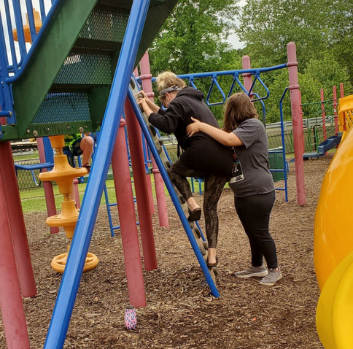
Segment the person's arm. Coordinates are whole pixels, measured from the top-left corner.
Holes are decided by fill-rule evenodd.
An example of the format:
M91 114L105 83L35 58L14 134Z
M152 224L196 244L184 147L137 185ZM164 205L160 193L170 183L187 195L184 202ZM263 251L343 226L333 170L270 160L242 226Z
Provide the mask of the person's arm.
M194 123L187 125L187 134L190 138L194 134L201 131L208 135L220 143L226 146L232 147L233 146L240 146L244 143L233 133L228 133L222 130L205 123L198 121L197 119L191 118Z
M142 99L142 98L138 100L138 105L139 103L140 107L141 105L144 112L147 116L148 118L152 112L153 114L153 110L152 109L147 102L146 99ZM159 106L156 112L157 113L159 109Z
M138 92L137 98L138 96L138 103L140 100L144 100L149 108L155 113L159 113L158 112L160 108L160 107L151 101L148 97L146 93L142 90ZM140 96L142 95L143 97Z

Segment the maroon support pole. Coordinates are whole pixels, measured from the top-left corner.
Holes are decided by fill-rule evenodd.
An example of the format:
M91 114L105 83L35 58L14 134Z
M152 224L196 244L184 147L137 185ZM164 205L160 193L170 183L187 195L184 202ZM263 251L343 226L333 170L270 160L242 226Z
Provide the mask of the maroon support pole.
M47 211L48 217L53 216L57 214L56 209L52 183L45 181L47 182L43 182L43 186L45 194L45 198L47 207ZM41 164L46 162L45 155L43 140L42 138L37 138L37 144L39 155L40 160ZM50 227L50 232L53 233L57 233L59 232L59 228L57 227ZM47 170L48 169L44 169L41 171L46 172Z
M124 127L126 123L125 119L121 119L120 126L112 157L112 165L119 216L125 263L125 268L127 279L130 303L136 307L146 306L146 300L143 276L138 237L131 181L125 136L125 131Z
M164 186L164 182L157 165L155 161L152 156L152 163L153 167L152 172L154 175L155 188L156 192L158 212L159 216L159 220L160 226L169 227L167 207ZM153 102L154 100L154 96L151 79L149 58L147 51L143 56L140 62L141 75L140 78L141 79L143 88L149 98Z
M321 104L322 118L323 132L324 140L326 140L327 139L326 126L325 106L324 103L324 90L322 89L320 89Z
M333 107L334 115L335 131L335 135L339 134L338 133L338 122L337 105L337 95L336 86L333 86Z
M252 78L250 73L245 73L243 74L242 74L244 81L244 86L246 90L247 91L249 92L251 88L252 84ZM242 57L242 66L244 70L252 69L251 68L250 57L246 55ZM249 96L252 98L253 93L251 92Z
M152 184L151 177L149 173L146 173L146 179L148 191L150 207L150 210L151 214L154 214L155 212L153 196ZM138 75L138 68L137 66L134 70L134 74L136 78ZM144 140L146 148L146 149L148 148L146 140ZM148 152L146 152L147 158L148 156ZM146 158L145 160L147 161L148 159Z
M299 91L300 108L300 116L303 120L303 111L301 101L301 91ZM302 149L303 155L305 152L305 146L303 141Z
M10 142L0 142L0 153L2 159L0 169L0 176L5 184L3 189L4 193L4 199L6 203L7 214L10 227L10 231L13 245L13 249L15 257L22 294L25 297L30 297L36 294L36 288L32 266L25 225L19 192L15 170ZM2 215L6 215L6 211L0 211ZM2 281L0 278L0 284Z
M19 281L17 275L16 265L14 252L10 234L10 223L8 217L9 208L7 204L6 196L7 179L1 170L0 175L0 248L1 261L0 266L0 306L4 328L8 349L16 349L21 348L26 349L30 349L25 317L22 300ZM0 168L4 167L3 154L3 149L9 142L1 143L1 150L2 164Z
M144 161L140 126L139 125L130 103L127 99L125 105L125 113L127 125L130 150L135 188L141 236L144 259L145 269L150 270L157 269L157 264L154 240L152 221L150 210L147 186L146 181Z
M296 56L296 45L291 41L287 46L288 63L287 63L289 74L289 85L292 115L293 133L295 163L297 198L297 203L303 206L306 202L304 179L303 148L304 141L303 132L303 124L300 109L301 104L300 97L298 79L298 73L297 68L298 64Z
M79 182L77 178L76 177L73 181L74 199L76 206L77 209L80 209L80 197L78 188L78 184Z
M340 83L340 98L343 98L344 96L344 87L343 83Z

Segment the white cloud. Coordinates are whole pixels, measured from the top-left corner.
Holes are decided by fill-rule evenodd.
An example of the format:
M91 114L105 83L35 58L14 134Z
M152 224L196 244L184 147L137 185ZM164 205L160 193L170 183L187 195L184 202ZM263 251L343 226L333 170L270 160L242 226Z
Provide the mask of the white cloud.
M240 49L244 47L245 45L245 43L240 41L237 35L235 34L231 34L227 40L230 45L235 49ZM240 0L238 4L241 8L245 6L247 1L248 0ZM239 21L237 17L234 21L234 22L236 26L239 22ZM241 16L241 13L238 15Z

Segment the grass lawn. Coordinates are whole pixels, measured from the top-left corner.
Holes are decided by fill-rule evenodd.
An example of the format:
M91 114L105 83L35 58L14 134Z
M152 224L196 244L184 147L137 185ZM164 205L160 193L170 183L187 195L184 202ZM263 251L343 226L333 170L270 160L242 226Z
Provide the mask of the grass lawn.
M22 207L24 213L33 212L44 212L47 210L46 206L45 195L43 186L35 189L24 191L20 191L20 195ZM106 183L108 194L108 199L110 203L116 203L115 189L113 180L107 180ZM57 210L61 211L61 203L63 199L62 194L60 194L59 189L57 185L53 185L54 196ZM80 195L80 201L82 204L82 201L87 184L88 183L79 183L78 187ZM198 181L194 181L194 189L196 193L199 193L199 185ZM151 176L154 197L155 197L154 182L153 176ZM101 200L101 204L105 204L104 192ZM168 197L169 195L168 191L165 186L165 193ZM134 186L133 188L133 194L135 197ZM204 185L201 182L202 190ZM189 180L190 184L191 182L190 178Z

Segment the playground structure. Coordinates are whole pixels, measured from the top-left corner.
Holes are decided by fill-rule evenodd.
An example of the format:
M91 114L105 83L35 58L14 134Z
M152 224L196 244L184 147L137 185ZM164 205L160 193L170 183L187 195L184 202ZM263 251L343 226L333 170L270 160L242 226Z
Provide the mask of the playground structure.
M353 339L352 329L353 325L353 304L351 295L353 283L353 248L352 223L350 218L351 210L351 200L353 192L349 184L353 168L352 154L353 142L352 128L353 124L353 95L339 99L339 123L340 131L343 132L342 141L325 175L322 185L318 204L315 216L314 249L314 260L317 279L321 293L317 307L316 320L317 330L322 343L326 349L347 349L352 347Z
M55 181L59 188L60 193L64 195L64 200L62 203L62 209L61 214L49 217L46 221L47 225L51 227L64 227L67 238L71 241L73 237L78 217L78 212L75 206L75 201L71 198L73 193L73 180L76 178L87 174L87 170L84 168L72 168L69 164L67 156L63 154L63 148L65 144L64 140L64 136L52 136L50 139L53 149L55 149L54 164L54 168L50 171L44 172L39 175L40 180L44 181ZM68 254L68 252L55 257L53 258L51 265L57 271L63 273L65 268ZM88 252L83 271L88 271L96 267L98 263L98 259L93 253L89 253Z
M1 127L1 153L3 165L0 170L1 208L8 214L0 216L3 227L0 251L5 257L6 262L0 269L0 277L10 281L0 286L0 303L8 346L29 348L28 338L21 296L34 296L36 292L25 230L9 141L34 137L49 137L78 132L100 131L96 154L66 263L65 269L44 348L54 348L63 346L86 258L109 166L112 161L124 252L130 302L137 307L146 305L141 262L131 187L131 181L124 133L117 130L124 128L123 107L129 132L129 143L135 184L145 269L152 270L157 268L150 207L141 140L141 130L145 137L153 157L153 170L160 183L165 183L213 296L219 296L213 277L205 262L205 245L197 225L188 222L178 196L171 184L165 169L168 160L156 134L147 126L134 97L137 87L131 76L134 67L141 59L148 46L177 1L147 1L125 1L124 5L131 5L130 16L125 7L119 8L119 1L107 1L88 0L84 7L72 0L57 0L47 13L41 8L42 27L37 35L31 2L27 1L28 24L33 44L27 55L23 31L17 29L23 27L19 2L13 1L21 59L17 62L14 44L10 39L10 62L7 55L0 55L1 75L4 87L0 96L1 107L0 116L6 118ZM272 70L289 68L290 86L284 91L280 105L287 91L290 91L295 139L295 148L298 204L305 204L305 198L302 156L302 126L295 45L291 42L288 46L288 63L271 68L251 69L249 57L243 58L243 71L204 73L204 77L211 77L212 83L206 102L215 87L222 93L216 75L231 75L234 81L228 94L232 93L235 84L254 98L254 102L263 103L270 91L262 82L260 74ZM263 97L258 96L254 90L255 83L261 84L268 93ZM0 52L6 52L3 27L0 25ZM195 88L196 73L183 76ZM149 75L141 66L140 82L144 85L144 76ZM12 40L11 19L7 19L9 35ZM114 17L116 21L105 21L105 16ZM14 229L15 225L21 225L20 229ZM68 217L77 216L69 212ZM6 304L11 297L12 304ZM64 204L72 207L72 202Z
M341 140L342 132L339 132L338 126L337 103L337 99L336 86L333 86L333 96L332 100L324 100L324 92L322 88L320 91L321 101L318 102L302 104L302 113L307 119L303 118L303 122L306 122L307 134L308 141L304 146L304 159L315 158L323 156L331 149L338 146ZM340 84L340 93L341 99L344 95L343 84Z

